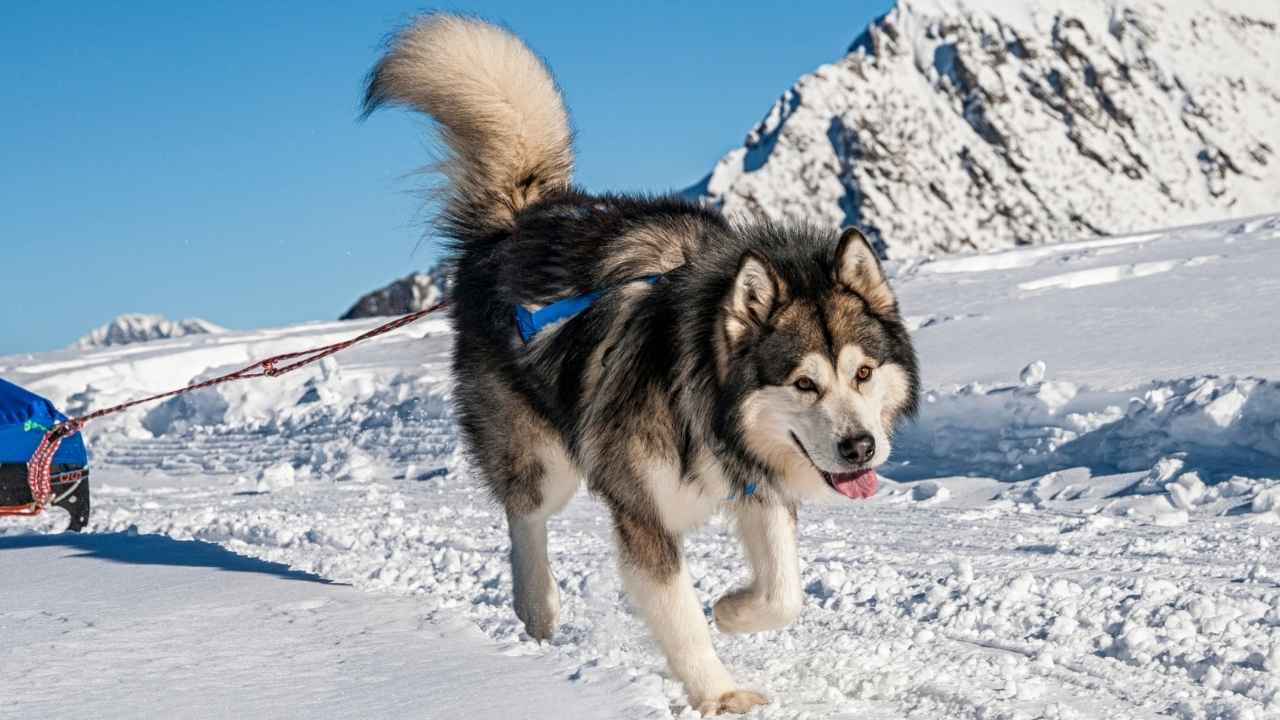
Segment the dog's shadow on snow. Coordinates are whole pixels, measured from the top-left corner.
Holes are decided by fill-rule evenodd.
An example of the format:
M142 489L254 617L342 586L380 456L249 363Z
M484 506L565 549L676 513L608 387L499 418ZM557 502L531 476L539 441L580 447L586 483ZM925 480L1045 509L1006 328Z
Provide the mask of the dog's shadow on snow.
M211 568L231 572L247 572L268 574L284 579L316 582L324 584L336 584L317 575L293 569L284 564L257 559L237 554L215 544L198 540L177 540L160 535L144 535L129 533L81 534L68 532L57 534L28 534L9 536L0 535L0 553L10 550L49 547L64 547L75 552L68 553L64 559L90 558L120 563L142 565L161 565Z

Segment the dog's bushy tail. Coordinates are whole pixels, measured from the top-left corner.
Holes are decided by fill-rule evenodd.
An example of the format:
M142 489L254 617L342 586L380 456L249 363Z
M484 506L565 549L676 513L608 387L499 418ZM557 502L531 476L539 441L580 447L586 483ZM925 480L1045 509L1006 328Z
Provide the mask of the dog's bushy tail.
M442 222L445 231L460 240L511 227L517 211L544 196L570 187L573 165L572 134L562 97L547 67L523 42L508 31L478 20L443 14L424 16L391 38L387 52L369 75L364 104L366 115L388 103L412 107L436 119L448 153L438 167L448 179Z

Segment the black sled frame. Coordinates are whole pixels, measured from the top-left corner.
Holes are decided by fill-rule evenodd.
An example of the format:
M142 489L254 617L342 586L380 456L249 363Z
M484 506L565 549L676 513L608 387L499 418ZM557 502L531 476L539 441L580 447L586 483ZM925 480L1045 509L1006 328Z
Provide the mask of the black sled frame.
M91 503L88 469L77 465L55 464L50 467L53 497L48 504L65 509L71 515L67 531L79 532L86 526L90 517ZM39 512L34 503L28 477L26 464L4 463L0 465L0 509L13 511L0 514L33 515ZM31 512L23 512L20 508L31 508Z

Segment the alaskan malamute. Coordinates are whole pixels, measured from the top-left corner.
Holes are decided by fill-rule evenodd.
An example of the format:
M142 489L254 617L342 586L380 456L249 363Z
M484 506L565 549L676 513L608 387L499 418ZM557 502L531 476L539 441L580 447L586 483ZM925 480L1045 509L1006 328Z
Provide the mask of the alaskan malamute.
M704 714L746 711L767 699L737 685L715 653L706 617L682 561L681 537L722 507L734 513L754 579L714 603L714 622L725 632L754 632L783 627L799 614L803 598L796 545L796 508L805 498L867 498L876 490L875 468L888 458L893 427L917 408L918 376L914 350L875 252L858 230L730 220L682 199L587 194L573 185L572 131L561 96L546 66L515 35L478 20L439 14L423 17L396 35L369 77L366 112L390 103L410 106L436 119L448 155L439 167L448 181L439 226L452 241L455 398L464 438L484 481L506 510L512 547L515 611L533 638L546 639L556 630L560 595L547 557L547 519L567 503L583 479L612 512L624 584L694 706Z

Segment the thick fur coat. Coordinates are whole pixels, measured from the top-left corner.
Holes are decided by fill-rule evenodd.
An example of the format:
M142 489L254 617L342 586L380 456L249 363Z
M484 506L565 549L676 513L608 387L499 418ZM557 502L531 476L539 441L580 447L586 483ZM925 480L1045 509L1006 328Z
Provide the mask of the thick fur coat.
M564 506L583 480L613 516L624 584L696 707L706 714L744 711L766 699L737 685L715 655L706 621L681 559L681 536L721 508L735 513L754 578L716 603L713 612L722 631L743 632L780 627L798 614L802 597L796 548L797 505L810 497L846 502L875 492L875 467L887 459L894 425L915 411L918 383L915 355L876 254L858 231L727 220L716 212L677 198L588 195L572 185L572 132L562 99L546 66L519 39L501 28L468 18L430 14L396 35L369 78L367 111L395 102L434 117L448 153L439 168L448 181L439 228L452 240L455 403L466 443L485 482L505 510L511 529L515 610L534 638L548 638L557 625L559 597L546 552L546 519ZM525 341L516 330L513 311L599 291L591 306Z

